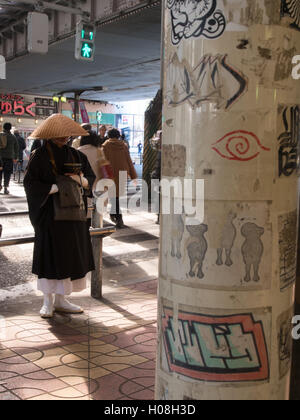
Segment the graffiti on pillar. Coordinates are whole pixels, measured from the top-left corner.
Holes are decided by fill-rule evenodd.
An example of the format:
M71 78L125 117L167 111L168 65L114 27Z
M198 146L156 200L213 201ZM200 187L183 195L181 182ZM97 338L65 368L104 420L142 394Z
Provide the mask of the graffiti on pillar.
M255 321L253 313L249 313L223 316L211 316L180 311L175 319L172 309L165 307L162 322L165 351L167 356L169 370L178 374L201 381L214 382L238 382L265 381L269 379L269 364L266 340L262 321Z
M200 279L204 278L203 268L203 264L206 254L208 248L208 244L206 238L204 236L208 229L208 225L203 224L199 225L191 226L186 226L187 229L191 236L192 242L188 244L187 249L188 254L190 262L190 268L189 277L195 277L197 272L197 277Z
M257 39L250 44L248 48L249 52L248 57L242 59L242 63L248 67L249 71L253 72L258 81L259 84L265 87L275 89L293 89L289 82L291 79L291 75L293 68L292 59L297 53L297 42L290 32L283 35L281 44L277 45L273 38L267 39L262 35L257 35Z
M279 359L279 378L281 379L288 373L291 366L292 352L293 341L292 336L292 327L293 329L292 319L294 312L294 308L291 309L283 313L278 317L277 324L278 349Z
M167 70L166 87L167 102L171 106L178 106L188 102L194 108L198 107L205 103L212 103L216 104L217 108L228 110L247 91L248 83L248 78L227 62L228 55L204 55L196 67L192 69L188 63L184 60L180 61L176 52L171 59Z
M279 113L282 113L282 119L284 128L284 132L282 132L278 138L279 144L279 156L278 160L279 166L279 177L284 176L288 177L292 175L297 172L299 150L300 140L300 109L299 105L294 107L289 107L279 108Z
M237 230L233 222L237 216L236 212L230 211L228 215L227 221L223 229L220 240L220 248L217 249L217 259L216 264L220 266L223 265L223 250L225 250L225 257L226 255L225 265L229 267L233 265L233 262L231 258L231 254L237 234Z
M186 147L181 145L162 145L162 162L163 160L162 174L163 176L178 177L185 177L186 163Z
M282 0L281 11L281 16L283 17L288 16L292 21L290 25L293 28L300 30L300 0Z
M297 255L297 210L283 215L280 215L278 219L279 239L279 252L280 262L279 260L280 268L280 286L281 292L295 283L296 279Z
M258 137L254 133L242 130L239 130L228 133L215 143L213 145L212 149L218 153L222 157L226 159L231 160L243 162L252 160L258 157L261 151L270 151L270 149L262 145L262 144Z
M260 282L259 269L264 250L264 246L261 237L264 233L264 228L258 226L254 223L250 223L248 222L243 225L241 229L241 233L245 240L243 244L241 249L246 270L244 281L248 283L251 281L251 270L253 266L253 276L252 278L254 282Z
M181 254L181 245L184 232L184 222L182 216L183 215L173 215L172 220L171 242L171 255L172 257L176 257L177 259L181 259L182 255Z
M167 5L170 10L172 30L172 42L174 45L178 45L182 39L198 38L198 37L203 36L209 39L214 39L219 37L224 33L226 26L226 20L222 11L217 9L217 0L168 0Z
M170 399L169 387L168 382L160 378L158 383L157 386L158 389L157 389L159 397L159 400L166 400L166 401Z

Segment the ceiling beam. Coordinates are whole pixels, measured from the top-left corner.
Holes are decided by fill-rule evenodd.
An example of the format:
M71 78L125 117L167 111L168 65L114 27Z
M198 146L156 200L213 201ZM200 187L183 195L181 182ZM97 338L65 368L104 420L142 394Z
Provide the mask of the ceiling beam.
M51 3L43 1L29 0L21 0L17 2L19 3L23 3L33 5L37 8L42 9L47 9L54 10L70 14L80 15L87 16L89 15L89 13L79 8L74 8L70 7L62 6L56 3Z

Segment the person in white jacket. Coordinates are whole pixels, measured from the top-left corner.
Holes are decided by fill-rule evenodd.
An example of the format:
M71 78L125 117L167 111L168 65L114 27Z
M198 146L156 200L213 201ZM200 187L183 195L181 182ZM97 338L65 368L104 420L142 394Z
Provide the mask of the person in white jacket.
M99 147L99 140L97 134L92 131L89 131L90 136L82 137L80 139L80 145L78 150L84 154L85 154L94 173L96 177L93 187L93 191L95 190L98 180L102 179L102 175L101 166L106 165L108 162L105 157L103 149ZM88 199L88 204L90 207L92 199ZM88 217L91 220L91 213L89 210Z

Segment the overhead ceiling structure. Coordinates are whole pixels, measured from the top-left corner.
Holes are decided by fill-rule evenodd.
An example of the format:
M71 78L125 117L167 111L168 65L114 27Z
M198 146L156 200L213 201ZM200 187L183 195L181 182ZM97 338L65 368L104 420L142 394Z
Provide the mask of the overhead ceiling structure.
M0 0L0 34L2 49L2 54L7 58L6 80L0 80L0 90L11 93L50 95L64 92L69 96L75 91L88 89L81 97L88 99L117 102L150 98L155 95L160 86L161 23L161 2L152 0L145 1L141 0L77 0L73 2L67 1L49 1L43 5L43 12L49 13L51 34L48 55L29 54L22 44L26 30L26 18L28 11L34 10L34 0L26 0L22 2ZM74 56L76 15L82 13L97 25L95 62L85 62L76 60ZM96 3L100 5L102 11L106 12L105 16L101 18L89 15L90 10L95 13ZM68 8L73 5L72 13L68 13L58 10L54 12L46 7L50 2L53 8ZM65 17L58 22L57 15ZM123 9L118 11L118 5L122 5ZM59 32L59 27L68 28ZM112 14L107 12L110 5ZM128 7L124 8L126 2Z

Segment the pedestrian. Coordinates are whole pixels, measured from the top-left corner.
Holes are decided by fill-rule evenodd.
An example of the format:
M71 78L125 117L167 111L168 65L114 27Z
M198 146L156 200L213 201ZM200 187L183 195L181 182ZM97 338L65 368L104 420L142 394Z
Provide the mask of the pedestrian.
M122 215L120 207L120 197L125 195L127 186L120 182L120 178L119 176L121 171L125 171L129 175L132 180L137 180L137 174L131 159L128 148L122 140L120 140L120 133L117 129L113 129L108 132L108 136L109 140L106 141L103 146L104 153L111 165L113 170L116 189L115 197L111 197L112 206L110 215L111 219L116 225L117 228L123 228L124 224Z
M152 140L152 144L154 149L157 150L157 155L155 163L154 169L151 174L151 179L157 181L161 182L161 170L162 154L161 150L162 146L162 132L160 129L156 134ZM154 192L158 195L158 203L159 207L158 211L159 211L157 216L158 216L156 224L160 224L160 203L161 199L160 192L160 186L158 186L158 190Z
M125 134L122 134L121 137L121 139L125 144L128 148L129 151L130 149L130 145L128 140L127 139Z
M106 135L107 129L106 125L102 125L99 130L99 146L101 146L108 140L108 136Z
M77 136L79 137L74 138L71 145L72 145L73 148L78 149L80 147L81 137L82 136ZM81 126L86 132L91 133L92 131L92 127L91 125L87 123L82 123Z
M72 220L75 211L80 210L78 206L70 208L68 220L58 220L57 203L67 199L71 190L66 189L66 184L72 185L72 189L84 191L85 216L87 209L86 197L89 193L95 180L95 176L84 154L71 147L67 146L68 138L72 136L88 135L76 122L61 114L54 114L43 122L41 126L33 132L32 137L44 139L44 145L35 151L30 160L24 180L24 185L29 207L29 216L35 231L35 238L33 260L33 273L38 276L38 289L44 293L44 304L39 314L44 318L51 318L54 311L66 313L83 313L82 308L69 302L65 297L73 292L78 292L86 289L86 274L95 269L88 224L86 220ZM65 169L72 167L81 167L78 174L74 174L71 169ZM74 182L70 183L70 177ZM55 303L53 299L53 293L55 297ZM78 189L76 185L81 185Z
M24 158L23 155L24 151L26 148L26 144L25 140L20 134L18 130L14 130L14 135L18 141L19 151L18 161L21 167L21 170L23 170L23 162ZM16 169L16 166L15 167Z
M138 147L138 152L140 160L140 166L142 163L142 154L143 146L141 142L140 142L137 147Z
M31 147L30 153L31 155L34 151L43 146L44 142L43 144L43 140L37 139L35 139Z
M89 136L85 136L81 137L79 151L85 154L96 177L92 190L94 191L99 180L102 179L102 167L108 164L104 154L103 149L98 147L99 143L97 133L91 132ZM91 212L88 213L89 224L91 225L90 221L91 219ZM90 199L89 201L89 205L92 204Z
M1 156L3 164L3 168L0 172L0 192L2 189L2 179L4 176L4 194L9 194L9 190L8 190L12 173L13 173L13 164L16 163L19 155L19 148L17 140L15 136L11 133L12 125L8 123L3 124L4 134L6 136L7 142L6 147L1 150Z

